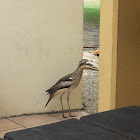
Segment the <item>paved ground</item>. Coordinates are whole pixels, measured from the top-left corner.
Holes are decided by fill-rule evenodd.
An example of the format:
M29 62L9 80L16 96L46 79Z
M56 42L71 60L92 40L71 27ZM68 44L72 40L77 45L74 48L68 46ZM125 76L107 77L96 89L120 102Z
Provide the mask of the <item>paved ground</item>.
M9 132L21 130L30 128L39 126L53 123L58 122L63 120L67 120L62 118L62 114L60 113L56 113L58 114L46 114L38 115L22 116L14 117L4 118L0 119L0 138L3 138L5 134ZM72 115L78 116L74 118L79 119L80 119L80 117L87 115L88 115L88 114L82 111L78 112L72 112ZM64 114L68 117L68 113L66 113ZM68 119L70 118L66 118Z

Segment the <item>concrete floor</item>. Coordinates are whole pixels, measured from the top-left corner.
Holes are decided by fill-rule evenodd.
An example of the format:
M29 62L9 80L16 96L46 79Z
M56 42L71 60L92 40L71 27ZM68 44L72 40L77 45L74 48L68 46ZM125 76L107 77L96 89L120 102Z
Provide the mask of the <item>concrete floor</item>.
M37 115L23 116L13 117L5 118L1 118L0 121L0 138L3 138L5 134L9 132L16 131L24 129L26 129L39 126L44 125L45 125L57 122L64 120L67 120L62 118L62 114L61 113L58 113L54 114L47 114ZM77 116L77 117L74 118L78 119L83 116L88 115L88 113L81 111L79 112L72 112L72 115ZM66 114L64 115L68 117L69 115L68 113L64 113ZM66 118L69 119L71 118Z

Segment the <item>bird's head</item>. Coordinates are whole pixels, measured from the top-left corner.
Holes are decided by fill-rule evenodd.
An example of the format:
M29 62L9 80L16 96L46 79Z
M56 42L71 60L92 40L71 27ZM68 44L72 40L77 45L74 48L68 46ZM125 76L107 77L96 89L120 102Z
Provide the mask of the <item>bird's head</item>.
M98 71L98 67L97 69L95 66L92 66L94 65L90 63L89 60L85 59L82 59L79 63L79 67L85 69L90 69Z

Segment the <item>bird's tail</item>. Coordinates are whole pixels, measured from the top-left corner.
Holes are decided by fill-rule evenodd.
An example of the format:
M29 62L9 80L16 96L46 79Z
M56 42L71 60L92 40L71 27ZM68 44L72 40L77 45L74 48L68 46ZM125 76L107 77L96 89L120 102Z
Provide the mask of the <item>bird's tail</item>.
M49 92L47 89L46 94L46 95L50 93Z

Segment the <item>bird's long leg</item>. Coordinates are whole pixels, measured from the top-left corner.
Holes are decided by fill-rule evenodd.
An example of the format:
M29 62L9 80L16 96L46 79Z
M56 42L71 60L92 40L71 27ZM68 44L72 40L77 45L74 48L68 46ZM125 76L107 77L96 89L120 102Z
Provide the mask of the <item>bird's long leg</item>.
M69 116L71 117L75 117L77 116L72 116L71 113L70 105L69 100L69 96L70 92L68 90L67 103L68 101L69 112Z
M70 92L68 90L67 102L68 102L69 111L69 115L71 118L71 113L69 100L69 96Z
M60 100L62 108L62 117L65 118L67 117L64 116L64 112L63 105L62 98L65 92L65 90L60 97Z

